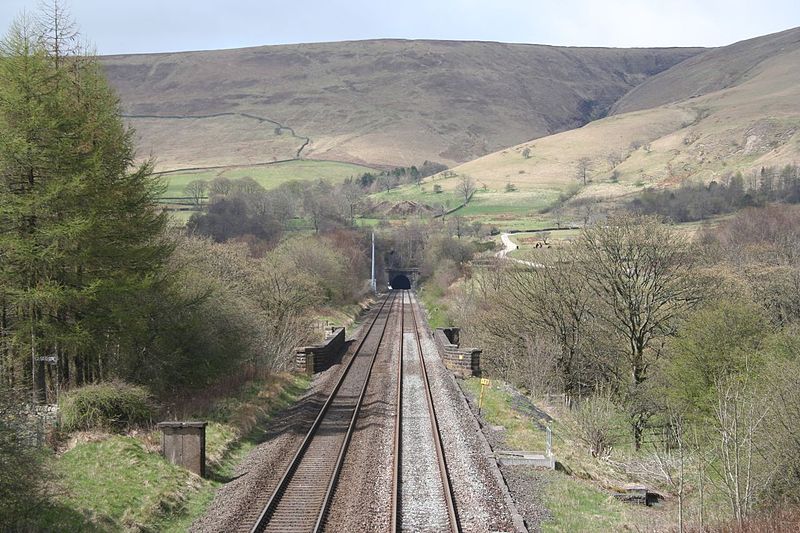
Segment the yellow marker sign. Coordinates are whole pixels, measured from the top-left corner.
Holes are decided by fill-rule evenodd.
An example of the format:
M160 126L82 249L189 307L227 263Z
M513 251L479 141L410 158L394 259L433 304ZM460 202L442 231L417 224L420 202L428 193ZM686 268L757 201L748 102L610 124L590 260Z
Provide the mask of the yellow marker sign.
M480 389L478 414L480 415L482 409L482 405L484 393L484 387L489 386L491 383L489 379L485 378L481 378L480 382L481 386Z

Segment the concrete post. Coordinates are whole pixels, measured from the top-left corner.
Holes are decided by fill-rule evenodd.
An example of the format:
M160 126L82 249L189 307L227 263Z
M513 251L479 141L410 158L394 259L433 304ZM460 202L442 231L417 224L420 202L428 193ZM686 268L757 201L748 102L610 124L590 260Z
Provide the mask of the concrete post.
M172 463L183 467L203 477L205 476L205 433L207 422L199 422L191 421L187 422L172 421L156 424L162 432L162 453L165 458Z

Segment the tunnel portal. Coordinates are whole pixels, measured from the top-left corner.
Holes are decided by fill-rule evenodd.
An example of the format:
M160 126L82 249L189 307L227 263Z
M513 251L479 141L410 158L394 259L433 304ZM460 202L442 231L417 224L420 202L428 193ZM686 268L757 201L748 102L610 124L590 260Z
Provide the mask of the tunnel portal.
M405 290L411 289L411 283L408 277L402 274L399 274L394 276L391 280L390 284L393 289L407 289Z

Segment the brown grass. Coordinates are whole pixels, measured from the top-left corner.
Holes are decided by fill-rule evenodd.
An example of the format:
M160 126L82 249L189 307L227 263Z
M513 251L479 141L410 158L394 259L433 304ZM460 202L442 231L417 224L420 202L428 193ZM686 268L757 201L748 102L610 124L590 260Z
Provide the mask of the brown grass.
M617 99L651 75L701 51L697 49L602 49L476 42L379 40L275 46L201 52L131 55L101 58L108 76L121 95L126 114L137 116L207 116L222 113L245 113L280 123L312 141L303 152L304 157L377 165L418 165L427 159L453 165L523 141L580 126L605 113ZM253 124L239 115L204 120L196 124L178 119L133 119L141 134L140 147L145 156L151 151L174 166L196 166L195 162L226 164L276 157L287 152L288 130L275 137L273 123Z
M746 519L744 523L738 524L734 521L714 525L705 529L706 532L717 533L787 533L800 531L800 508L796 507L787 507L771 510ZM702 533L701 528L692 528L688 530L692 533Z

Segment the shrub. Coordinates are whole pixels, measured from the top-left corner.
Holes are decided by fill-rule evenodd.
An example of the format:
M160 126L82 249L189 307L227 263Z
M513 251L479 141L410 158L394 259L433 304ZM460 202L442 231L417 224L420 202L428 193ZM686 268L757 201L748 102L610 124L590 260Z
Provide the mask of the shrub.
M84 386L74 390L64 396L60 406L62 429L68 432L82 430L100 429L120 432L132 427L151 422L155 409L155 405L149 393L145 388L118 381Z
M598 458L607 458L611 453L613 447L618 441L620 437L620 427L624 425L624 416L612 401L609 395L598 394L582 402L575 412L575 417L578 427L578 433L581 440L589 447L589 451L592 456Z

